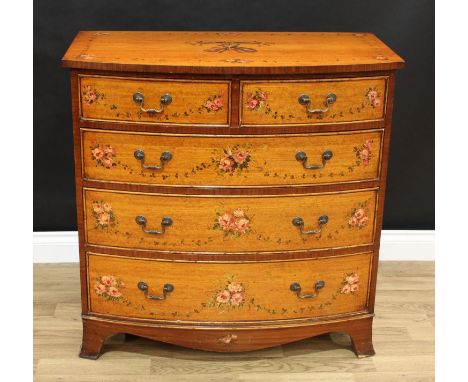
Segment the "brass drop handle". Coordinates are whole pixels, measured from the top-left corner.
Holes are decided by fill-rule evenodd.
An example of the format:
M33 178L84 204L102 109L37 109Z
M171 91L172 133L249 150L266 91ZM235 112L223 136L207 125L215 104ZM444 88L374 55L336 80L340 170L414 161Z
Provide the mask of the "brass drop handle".
M149 292L149 288L147 283L143 281L139 281L137 285L138 289L139 289L144 292L144 294L145 298L153 300L165 300L168 293L172 292L174 290L174 286L172 284L168 283L164 284L163 289L163 294L158 296L156 295L150 295Z
M145 109L144 106L144 97L143 93L139 92L137 92L133 94L133 100L136 104L140 105L140 110L143 112L151 114L160 113L164 112L164 107L168 105L172 102L172 98L171 94L165 94L160 97L160 108L158 109L153 108Z
M318 234L322 232L322 227L327 224L329 219L327 215L323 215L319 217L318 221L319 229L313 230L304 230L304 222L303 218L299 217L295 217L292 221L292 224L300 229L301 234L308 235Z
M298 99L298 102L302 105L306 106L306 109L307 113L314 114L319 114L328 112L329 110L330 105L334 103L335 102L337 98L336 94L332 93L331 93L326 96L325 103L326 107L323 109L312 109L309 107L311 103L311 100L309 95L305 94L300 95Z
M308 165L307 162L308 158L306 153L301 151L301 152L296 153L295 157L297 161L302 162L304 168L307 169L319 169L324 168L328 160L329 161L333 156L333 155L332 151L328 150L327 150L322 153L322 163L320 164L312 164Z
M172 152L166 151L162 153L161 152L160 160L160 164L158 165L146 165L145 162L145 152L141 149L137 149L134 153L134 157L141 162L141 167L146 170L159 170L163 169L165 164L173 158Z
M173 223L173 221L171 217L164 217L161 221L161 225L162 229L160 231L156 230L150 230L146 229L147 221L146 217L140 215L135 218L136 223L142 227L143 232L148 234L155 235L161 235L165 233L167 227L171 226Z
M315 291L314 293L306 294L301 294L301 285L297 282L292 283L290 286L290 290L296 294L298 298L303 299L316 298L319 294L319 290L325 287L325 282L322 280L320 280L315 283L314 287Z

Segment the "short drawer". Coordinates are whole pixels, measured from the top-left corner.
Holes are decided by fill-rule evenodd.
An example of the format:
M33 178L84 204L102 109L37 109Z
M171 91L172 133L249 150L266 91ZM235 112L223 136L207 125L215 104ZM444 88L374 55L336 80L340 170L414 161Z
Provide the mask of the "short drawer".
M83 176L88 179L105 181L160 185L249 187L320 184L375 180L379 178L381 144L383 134L383 130L326 134L317 134L286 136L253 136L217 137L195 136L190 137L135 133L107 132L92 130L82 130Z
M134 259L93 254L88 254L88 270L89 306L91 312L108 315L174 321L237 321L272 320L317 317L362 311L366 309L370 267L372 254L361 254L315 260L261 263L213 263L161 262L153 260Z
M311 125L315 124L382 120L385 115L388 77L368 77L366 78L357 78L295 81L248 81L242 82L241 89L241 124L246 125Z
M377 189L320 194L269 196L228 196L186 195L129 193L107 190L85 189L84 194L86 241L90 244L105 246L163 251L231 253L248 252L285 252L371 244L373 240L375 209L377 202Z
M229 81L194 81L172 80L158 80L138 78L127 78L91 76L79 76L80 102L80 115L82 119L92 120L121 121L160 124L190 124L213 125L229 125L230 85Z

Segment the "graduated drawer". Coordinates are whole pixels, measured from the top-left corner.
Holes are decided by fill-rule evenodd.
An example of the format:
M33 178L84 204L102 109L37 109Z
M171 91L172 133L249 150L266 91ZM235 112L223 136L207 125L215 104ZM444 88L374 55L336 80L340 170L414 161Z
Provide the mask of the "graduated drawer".
M385 114L388 77L368 77L362 78L328 79L293 81L246 81L241 83L241 121L243 125L298 125L380 120L384 118Z
M259 196L227 196L185 195L129 193L107 190L84 189L86 241L93 245L164 251L229 253L270 251L285 252L371 244L373 240L375 209L377 201L377 189L305 195Z
M91 76L81 76L79 78L80 100L80 115L82 119L93 120L122 121L131 122L161 124L184 124L229 125L230 83L226 81L165 80Z
M382 130L347 133L301 135L288 136L222 137L196 136L189 137L165 135L82 130L83 176L88 179L117 182L163 185L200 186L219 186L242 187L338 183L377 179L379 177ZM164 155L170 155L164 161ZM304 154L306 159L300 156Z
M207 263L161 262L153 260L133 259L92 254L88 254L88 272L89 306L92 313L139 318L170 320L210 321L271 320L316 317L361 311L366 310L371 254L364 254L304 261L257 263Z

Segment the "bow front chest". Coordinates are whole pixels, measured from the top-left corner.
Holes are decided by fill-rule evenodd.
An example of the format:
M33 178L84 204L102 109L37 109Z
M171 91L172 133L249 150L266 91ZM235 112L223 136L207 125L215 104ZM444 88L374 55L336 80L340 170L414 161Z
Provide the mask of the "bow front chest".
M97 359L105 339L113 333L126 333L197 349L222 352L238 352L270 347L329 332L348 332L358 356L373 355L372 324L389 147L395 77L395 70L403 67L403 60L370 33L138 32L80 31L62 60L64 66L71 69L71 80L78 225L79 233L83 332L82 357Z

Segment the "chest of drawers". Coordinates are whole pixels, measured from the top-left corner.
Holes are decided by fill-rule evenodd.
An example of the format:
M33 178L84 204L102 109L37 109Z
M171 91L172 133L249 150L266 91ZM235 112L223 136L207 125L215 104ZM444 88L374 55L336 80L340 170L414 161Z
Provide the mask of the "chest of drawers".
M113 333L127 333L192 348L222 352L239 352L274 346L329 332L348 332L358 356L373 355L372 326L396 69L403 68L403 60L373 35L365 33L126 32L80 31L61 62L71 70L71 80L82 303L83 341L80 357L97 359L105 339Z

